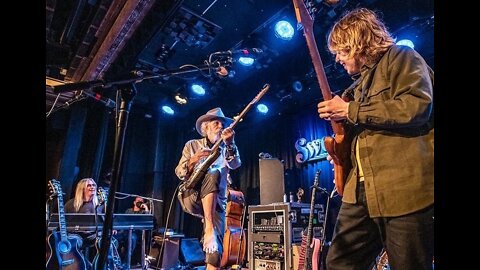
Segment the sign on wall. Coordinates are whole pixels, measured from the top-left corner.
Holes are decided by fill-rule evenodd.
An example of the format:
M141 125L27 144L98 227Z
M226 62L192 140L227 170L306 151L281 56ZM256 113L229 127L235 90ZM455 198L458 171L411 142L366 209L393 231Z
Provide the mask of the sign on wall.
M295 143L295 147L297 151L296 158L297 163L303 163L312 161L326 158L328 154L325 148L324 141L325 136L320 139L315 139L309 142L304 138L299 138Z

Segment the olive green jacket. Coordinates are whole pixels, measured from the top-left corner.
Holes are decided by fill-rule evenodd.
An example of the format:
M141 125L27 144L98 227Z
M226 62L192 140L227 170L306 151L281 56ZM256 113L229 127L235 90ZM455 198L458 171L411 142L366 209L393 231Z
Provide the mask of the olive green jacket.
M347 128L352 132L351 157L353 168L348 175L344 189L343 202L356 203L357 171L357 163L355 157L355 143L359 143L359 155L364 175L366 196L370 217L388 217L404 215L434 204L434 138L433 115L433 72L422 57L415 51L409 47L393 45L376 64L362 66L359 79L352 85L359 84L352 88L354 100L349 103L347 123ZM362 88L364 93L362 98Z

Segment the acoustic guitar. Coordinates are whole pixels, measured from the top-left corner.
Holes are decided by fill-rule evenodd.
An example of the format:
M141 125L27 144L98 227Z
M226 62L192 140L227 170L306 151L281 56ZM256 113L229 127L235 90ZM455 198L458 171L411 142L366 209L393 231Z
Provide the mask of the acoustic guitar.
M66 227L64 207L62 192L60 183L57 180L53 179L49 181L49 187L52 198L56 196L57 198L59 221L59 230L51 233L48 238L48 250L50 250L46 265L46 270L86 270L87 266L86 262L80 250L82 243L82 239L79 235L73 234L67 234Z
M322 61L320 57L313 32L313 25L315 14L315 5L311 1L293 0L297 21L297 22L303 29L304 34L317 78L321 91L324 100L329 100L333 98L325 73ZM330 121L335 136L333 137L326 136L324 141L325 147L328 153L332 158L334 162L334 176L336 189L339 195L342 196L347 175L351 168L350 151L351 139L347 135L342 121L336 122L338 121Z

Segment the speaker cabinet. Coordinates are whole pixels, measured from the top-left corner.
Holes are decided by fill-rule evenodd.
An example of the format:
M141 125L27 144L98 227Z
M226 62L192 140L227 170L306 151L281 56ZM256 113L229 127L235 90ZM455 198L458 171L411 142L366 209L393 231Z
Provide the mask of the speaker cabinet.
M273 203L283 202L283 194L285 193L284 172L284 166L282 162L276 158L267 158L265 159L259 159L260 193L260 204L265 205Z
M200 243L198 239L196 238L186 238L182 239L180 248L181 252L181 258L184 263L189 264L195 266L205 265L205 255L203 251Z
M162 254L160 254L161 246L163 243L163 237L158 236L154 236L154 239L149 253L149 257L153 258L149 264L149 269L170 269L175 268L179 259L179 254L180 238L166 238L165 245L164 245ZM160 260L160 263L157 261Z

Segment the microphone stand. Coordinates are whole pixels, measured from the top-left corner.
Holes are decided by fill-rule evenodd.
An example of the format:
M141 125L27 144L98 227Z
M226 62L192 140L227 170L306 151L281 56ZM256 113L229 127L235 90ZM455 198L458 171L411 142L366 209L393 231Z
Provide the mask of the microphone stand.
M128 121L128 116L132 100L137 92L135 84L144 80L170 76L196 72L213 69L232 64L231 57L221 61L219 60L212 62L212 54L206 64L200 66L188 65L172 70L164 70L157 73L149 72L150 74L144 76L143 72L135 72L135 78L128 78L110 82L102 80L85 81L81 82L71 83L55 86L53 88L53 93L60 93L88 89L95 87L110 88L108 87L117 86L117 94L120 98L120 105L116 104L117 108L116 121L116 128L112 172L112 178L109 189L108 203L106 208L104 224L101 239L101 247L98 261L94 268L95 269L103 270L105 263L112 236L113 214L115 203L115 195L122 170L123 148L125 136L125 132Z
M154 201L158 202L163 203L163 200L159 199L156 199L151 197L147 197L136 194L132 194L119 192L114 192L117 194L118 194L130 197L139 197L143 199L149 200L150 201ZM152 203L150 203L151 207L150 208L150 214L153 214L154 212L154 204Z

